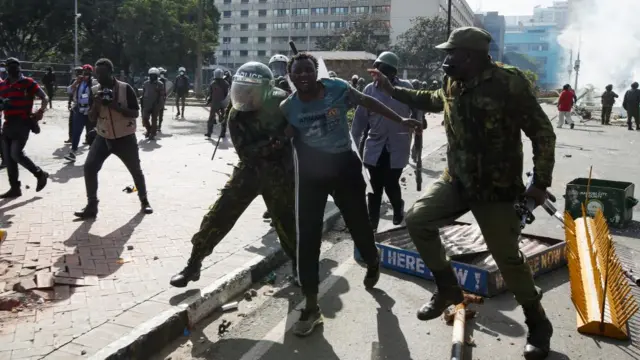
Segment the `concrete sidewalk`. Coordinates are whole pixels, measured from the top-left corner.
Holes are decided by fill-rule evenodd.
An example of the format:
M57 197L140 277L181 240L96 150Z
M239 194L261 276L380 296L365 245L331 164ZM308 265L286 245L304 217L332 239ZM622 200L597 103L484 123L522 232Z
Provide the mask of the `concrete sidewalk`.
M231 298L235 297L286 260L268 224L262 218L265 207L261 199L253 202L228 235L205 262L201 280L184 289L170 288L168 279L185 265L191 249L190 237L198 228L202 217L227 179L237 158L229 141L222 142L213 162L210 158L215 142L203 138L208 112L203 108L189 106L185 120L172 120L171 107L165 113L164 132L155 143L142 140L142 128L139 132L141 159L155 213L145 216L140 214L137 196L122 191L127 186L132 186L132 179L120 160L108 159L100 173L100 215L94 222L77 222L72 213L85 205L85 192L82 168L88 147L83 147L75 164L69 164L63 158L70 148L62 143L67 137L67 103L55 102L55 108L46 115L41 134L32 136L26 150L31 158L51 174L49 185L39 194L34 193L35 180L27 171L21 171L24 196L11 201L0 201L0 227L7 230L8 236L0 246L0 298L18 298L21 303L11 311L0 311L0 359L16 359L135 358L167 343ZM424 154L444 143L444 133L438 118L430 122L431 129L425 135ZM329 201L325 215L325 228L330 228L340 215L333 203ZM7 188L6 175L3 170L0 174L0 192Z

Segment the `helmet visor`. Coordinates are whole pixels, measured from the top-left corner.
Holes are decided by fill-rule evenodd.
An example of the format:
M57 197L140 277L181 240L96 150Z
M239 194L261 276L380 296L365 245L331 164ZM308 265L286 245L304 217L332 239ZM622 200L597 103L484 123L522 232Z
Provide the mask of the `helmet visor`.
M287 65L285 62L281 61L276 61L269 64L269 68L270 68L275 78L276 77L285 76L287 73Z
M230 96L233 108L243 112L260 110L265 100L267 94L270 88L269 83L267 83L263 80L254 79L235 75L233 79L230 91Z

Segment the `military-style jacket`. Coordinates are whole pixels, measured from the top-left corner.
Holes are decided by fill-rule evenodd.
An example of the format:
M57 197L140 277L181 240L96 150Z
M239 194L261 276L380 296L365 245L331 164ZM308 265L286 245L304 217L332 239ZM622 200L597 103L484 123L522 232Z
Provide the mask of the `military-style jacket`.
M286 119L279 108L280 103L289 95L284 91L277 88L273 88L271 94L266 100L261 109L255 112L241 112L231 108L228 113L227 122L228 129L235 149L241 161L247 163L255 163L261 161L275 160L280 159L285 151L291 151L289 143L285 138L284 131L288 124ZM278 150L270 148L274 138L280 139L284 145L283 149Z
M615 98L619 97L618 96L615 92L611 91L606 91L602 94L601 98L601 102L603 106L607 107L611 107L613 106L615 102Z
M164 83L159 80L154 83L148 80L143 83L143 90L141 98L141 106L143 110L159 109L161 105L164 106L165 88Z
M631 112L636 112L640 111L639 106L640 108L640 89L629 89L625 94L623 101L623 107L626 111Z
M448 143L447 155L448 169L442 175L443 179L459 184L470 201L513 201L524 191L523 176L523 156L521 130L531 139L533 147L534 183L541 187L551 186L555 157L555 136L552 124L538 103L527 79L517 68L492 65L474 80L459 82L445 77L443 88L436 90L411 90L395 86L392 97L412 107L432 113L444 111L445 126Z

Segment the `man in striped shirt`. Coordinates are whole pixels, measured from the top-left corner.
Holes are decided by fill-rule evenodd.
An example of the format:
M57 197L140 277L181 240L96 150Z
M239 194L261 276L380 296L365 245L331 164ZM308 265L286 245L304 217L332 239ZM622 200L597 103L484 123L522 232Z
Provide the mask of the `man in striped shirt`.
M21 186L19 180L18 163L29 171L37 178L36 192L41 191L46 185L49 174L34 164L32 160L27 157L24 151L30 132L39 133L39 127L38 123L47 107L48 101L47 95L33 79L22 75L19 59L10 58L6 60L8 78L4 81L0 81L0 98L7 99L4 108L4 121L2 131L3 135L2 142L10 187L9 191L1 195L0 198L15 198L22 195ZM42 99L40 109L34 113L32 110L35 97Z

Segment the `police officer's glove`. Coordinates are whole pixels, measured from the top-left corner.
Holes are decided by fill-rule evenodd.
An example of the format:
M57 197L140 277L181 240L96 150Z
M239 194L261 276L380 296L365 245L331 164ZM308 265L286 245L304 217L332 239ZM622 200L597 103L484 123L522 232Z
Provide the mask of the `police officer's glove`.
M535 200L536 206L540 206L540 205L544 204L548 197L546 189L547 188L543 188L534 184L530 184L522 195L526 198L531 198Z

